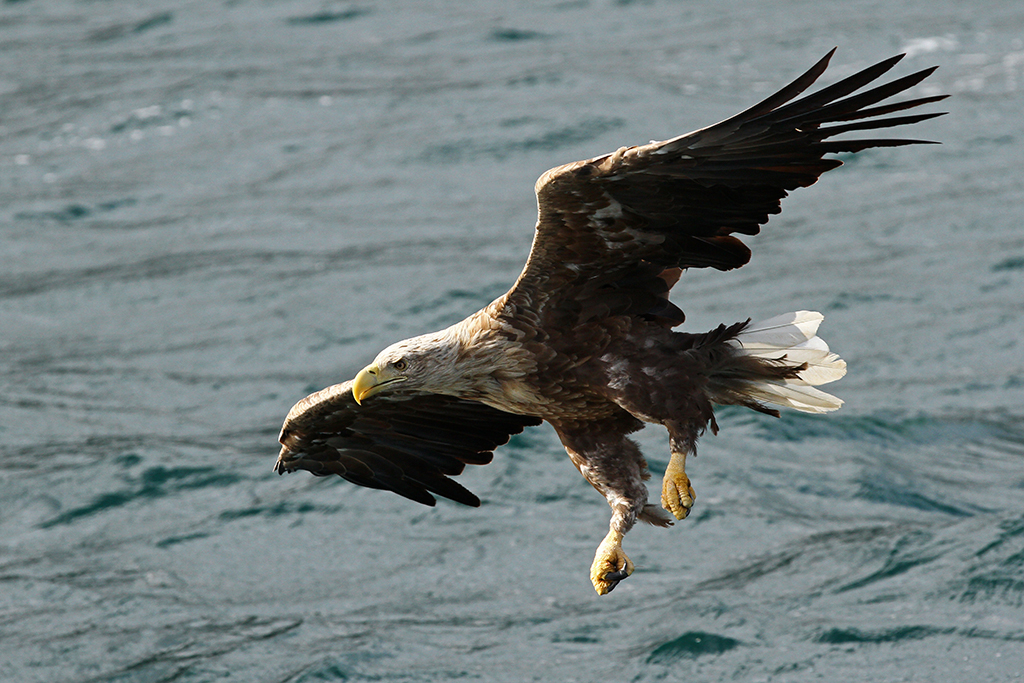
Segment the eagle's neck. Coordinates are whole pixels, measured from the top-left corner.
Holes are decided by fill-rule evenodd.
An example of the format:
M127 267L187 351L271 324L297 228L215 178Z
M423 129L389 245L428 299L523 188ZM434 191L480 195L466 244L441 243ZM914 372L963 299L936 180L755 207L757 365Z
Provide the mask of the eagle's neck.
M438 355L444 357L447 368L448 389L442 393L479 401L508 412L523 413L528 405L536 406L538 401L544 402L543 397L537 396L523 380L536 369L536 361L504 327L501 321L486 308L462 321L433 335L439 347L445 349Z

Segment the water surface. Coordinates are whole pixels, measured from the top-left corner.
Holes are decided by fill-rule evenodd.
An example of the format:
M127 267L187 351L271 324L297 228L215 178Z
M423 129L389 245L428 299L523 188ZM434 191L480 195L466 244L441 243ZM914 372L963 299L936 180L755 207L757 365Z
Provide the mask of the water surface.
M1024 655L1024 185L1020 171L1024 82L1024 9L1016 2L714 3L641 2L459 3L111 3L23 0L0 9L0 477L0 679L11 681L592 681L596 680L867 681L1020 681ZM586 571L607 523L607 506L573 469L547 426L529 431L460 480L485 500L479 511L441 502L434 510L343 482L272 474L277 430L290 405L307 393L349 377L390 342L455 322L506 290L525 261L535 216L533 181L548 167L707 125L755 102L837 46L829 81L900 51L910 53L897 73L942 66L914 95L950 93L949 116L917 127L941 146L869 151L791 198L752 245L754 262L733 274L689 272L676 291L691 330L803 308L825 312L823 335L851 364L836 392L848 403L837 415L772 418L727 409L690 470L699 498L693 516L669 530L637 528L626 541L638 572L605 599L594 595ZM666 436L651 428L640 439L655 470L667 463Z

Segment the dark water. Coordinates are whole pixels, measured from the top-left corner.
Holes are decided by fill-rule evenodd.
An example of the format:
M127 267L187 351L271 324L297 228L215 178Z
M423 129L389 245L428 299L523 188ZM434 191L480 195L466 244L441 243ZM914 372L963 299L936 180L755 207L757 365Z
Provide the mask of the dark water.
M1021 681L1024 664L1024 176L1024 6L1017 2L610 2L498 3L6 1L0 16L0 680L21 682L154 681ZM950 93L949 116L918 127L942 146L866 152L793 198L753 243L754 263L735 273L690 273L676 291L693 329L807 307L827 314L823 334L851 365L836 391L848 404L834 416L785 415L781 421L729 410L690 468L699 497L693 517L671 529L638 528L625 542L638 571L609 597L597 598L586 577L593 552L607 525L607 506L574 471L547 427L523 435L461 480L486 501L479 511L444 503L433 509L337 481L271 474L277 430L288 407L308 392L350 377L386 343L454 322L505 290L521 268L532 235L534 179L550 166L693 129L733 114L803 70L836 44L833 79L901 50L911 53L897 73L942 65L915 94ZM665 435L650 429L640 437L655 469L668 459Z

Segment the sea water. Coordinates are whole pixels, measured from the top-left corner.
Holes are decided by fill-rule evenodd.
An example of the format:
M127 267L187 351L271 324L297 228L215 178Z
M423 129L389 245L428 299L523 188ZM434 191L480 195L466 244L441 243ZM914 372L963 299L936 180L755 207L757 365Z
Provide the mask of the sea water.
M0 679L13 682L302 681L1020 681L1024 664L1024 176L1024 6L1017 2L683 2L586 0L559 2L134 2L8 0L0 10ZM694 513L670 529L636 528L624 543L638 570L606 598L595 595L587 571L608 519L607 505L573 469L549 427L530 429L459 479L485 501L479 510L441 501L434 509L336 479L273 475L277 431L291 404L314 390L350 378L386 344L453 323L505 292L526 260L535 218L534 180L549 167L703 127L751 105L801 73L836 45L826 84L900 51L909 54L893 74L942 67L907 96L952 95L929 110L951 113L901 133L943 144L866 151L790 198L751 245L753 262L734 272L688 272L673 293L692 330L804 308L825 313L821 334L849 363L849 376L830 387L847 405L827 417L720 410L721 435L703 439L688 468L698 495ZM656 473L668 462L666 434L651 427L639 439Z

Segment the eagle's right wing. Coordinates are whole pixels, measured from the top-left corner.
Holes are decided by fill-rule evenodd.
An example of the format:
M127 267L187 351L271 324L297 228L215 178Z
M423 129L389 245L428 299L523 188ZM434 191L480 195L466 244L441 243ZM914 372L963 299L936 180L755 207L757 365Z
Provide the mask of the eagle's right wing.
M945 96L929 96L897 102L882 102L920 83L934 67L864 90L899 62L903 55L887 59L818 91L797 99L826 69L832 51L801 77L758 104L721 122L671 139L630 148L548 170L536 183L539 216L530 257L514 288L504 297L512 315L545 326L573 327L602 316L639 315L680 323L683 314L665 300L682 269L707 266L726 271L746 264L751 251L735 235L756 235L790 190L811 185L825 172L843 163L826 155L918 143L908 139L867 136L833 139L838 135L914 124L941 114L929 113L894 116L890 114L937 101Z

